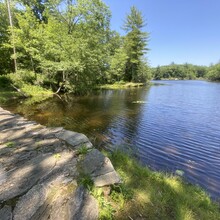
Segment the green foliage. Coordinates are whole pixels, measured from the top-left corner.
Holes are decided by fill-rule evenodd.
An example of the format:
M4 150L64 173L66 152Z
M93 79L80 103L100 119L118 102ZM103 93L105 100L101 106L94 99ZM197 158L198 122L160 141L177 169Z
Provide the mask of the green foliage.
M4 145L7 145L5 146L11 148L15 146L15 142L8 142Z
M41 86L44 79L40 74L35 74L34 72L26 70L20 70L16 73L11 73L6 75L5 77L8 81L10 88L13 88L12 85L19 89L25 94L29 97L44 96L52 95L53 94L51 90L49 89L44 88ZM0 81L1 83L1 78Z
M140 81L139 76L140 66L146 66L147 68L147 63L142 61L145 53L147 49L146 47L147 45L148 33L140 30L145 26L144 22L143 17L141 12L136 9L135 7L131 7L131 10L129 15L127 15L124 25L124 29L127 33L128 32L124 39L124 46L126 53L128 57L126 65L125 78L126 81L131 81L136 82Z
M147 168L142 166L134 159L124 153L119 151L116 151L108 155L112 162L115 168L122 178L123 182L122 186L113 186L112 191L108 200L115 209L114 219L125 219L123 218L137 219L141 217L143 219L184 219L188 220L195 219L220 219L220 213L219 204L212 202L209 196L200 188L184 182L182 181L181 177L152 171Z
M133 190L126 185L126 184L123 183L119 185L113 185L111 189L111 198L115 201L117 202L121 201L122 202L121 207L123 207L125 201L131 200L133 198L134 194Z
M19 98L20 96L21 95L16 92L8 90L10 91L2 91L2 89L0 89L0 104L2 104L6 103L10 100L15 98Z
M118 81L120 82L117 82L113 84L107 84L99 86L99 88L106 89L125 89L129 88L142 87L146 85L143 83L132 83L134 82L127 83L123 81Z
M85 145L83 145L77 149L77 154L80 155L86 155L87 154L89 150L87 146Z
M12 88L10 86L11 82L10 78L4 75L0 75L0 90L5 90L6 89L10 90Z
M78 184L83 186L90 191L92 191L94 188L94 183L90 175L83 174L81 173L78 180Z
M7 72L12 71L13 67L12 64L13 64L11 59L10 59L12 51L11 48L8 48L4 46L7 42L8 43L10 35L9 36L8 29L9 22L6 5L4 2L0 1L0 19L1 23L0 28L0 68L0 75L2 74L6 74Z
M25 70L20 70L16 73L11 73L6 75L7 77L13 85L19 88L20 88L25 84L34 84L35 76L35 74L33 72Z
M112 205L104 195L102 188L95 188L91 191L91 195L93 195L96 199L98 201L99 207L99 219L102 220L109 220L114 219L113 216L113 215L115 211Z
M138 11L136 7L132 6L131 9L130 13L131 14L127 15L126 20L124 23L123 28L126 32L128 32L132 31L136 29L140 29L139 30L144 27L144 22L143 17L140 11Z
M216 64L216 65L210 67L207 74L207 78L212 81L220 81L220 64Z
M40 86L34 85L24 84L21 88L23 92L29 96L39 96L48 95L52 95L52 91L45 89Z
M153 77L153 78L157 80L162 79L188 79L205 78L207 71L207 67L203 66L198 66L190 64L183 64L181 65L172 63L172 64L165 66L159 66L155 68L152 69Z
M0 28L0 50L5 51L5 56L0 58L0 65L5 67L0 70L0 74L11 72L12 60L9 59L12 53L12 49L15 45L16 51L16 57L18 65L18 72L13 83L15 86L22 87L23 81L29 84L38 85L44 87L51 87L55 91L81 93L86 93L98 84L111 83L122 80L129 81L144 82L150 78L148 64L143 58L146 42L147 33L142 32L143 20L141 13L133 6L125 24L125 28L128 33L125 37L121 37L117 32L110 30L110 20L111 14L108 7L100 0L57 1L56 0L46 1L44 0L34 1L19 0L19 7L15 4L10 6L13 12L14 28L8 28L7 15L4 4L0 2L1 20L5 21ZM24 70L30 74L30 72L35 73L29 79L25 78ZM38 74L44 80L39 80Z

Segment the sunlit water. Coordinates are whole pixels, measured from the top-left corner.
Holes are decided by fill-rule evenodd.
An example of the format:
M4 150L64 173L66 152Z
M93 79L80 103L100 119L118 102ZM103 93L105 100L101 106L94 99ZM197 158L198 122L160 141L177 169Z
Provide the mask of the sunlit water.
M62 126L68 129L86 134L97 146L104 146L110 148L114 146L127 147L131 147L136 153L138 158L145 164L153 169L174 172L178 170L184 171L183 176L190 182L198 184L204 188L215 198L220 197L220 90L220 84L201 81L159 81L165 85L159 84L148 88L121 90L104 90L95 94L84 97L64 96L61 101L57 96L34 106L26 106L25 103L16 103L10 102L4 107L14 112L21 113L30 119L49 126Z

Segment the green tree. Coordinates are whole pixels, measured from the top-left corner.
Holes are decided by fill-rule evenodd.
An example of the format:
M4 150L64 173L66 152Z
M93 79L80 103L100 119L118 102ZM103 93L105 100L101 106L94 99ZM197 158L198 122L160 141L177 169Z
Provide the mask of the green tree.
M143 17L141 12L138 10L133 6L131 9L130 13L126 18L123 28L127 33L127 34L124 39L124 47L128 58L126 63L125 78L126 81L134 81L134 82L138 81L138 71L140 64L141 66L142 58L147 50L147 45L148 33L141 30L145 26Z
M42 21L47 22L47 18L44 13L44 11L46 7L45 4L49 1L47 0L21 0L17 1L28 7L31 8L31 9L33 13L37 20Z
M68 90L80 91L85 90L102 80L105 74L107 68L109 54L108 45L110 29L109 27L110 17L110 12L107 6L101 0L92 0L64 1L50 0L45 5L44 14L47 18L47 22L39 21L31 7L25 4L23 11L17 14L17 17L19 25L15 32L16 34L16 41L20 66L26 69L30 69L44 74L55 87L58 88L62 85L63 89Z
M156 67L158 68L153 68L153 75L154 79L158 80L159 79L196 79L198 76L198 78L205 77L205 75L207 71L207 67L203 66L198 66L186 63L184 64L176 64L172 63L172 64L166 66Z
M110 69L110 75L108 77L108 82L112 83L112 82L124 80L125 76L126 65L128 57L126 53L122 47L115 50L115 54L111 57L110 64L111 68Z
M212 81L220 81L220 63L217 64L210 67L209 68L208 72L207 73L207 78Z

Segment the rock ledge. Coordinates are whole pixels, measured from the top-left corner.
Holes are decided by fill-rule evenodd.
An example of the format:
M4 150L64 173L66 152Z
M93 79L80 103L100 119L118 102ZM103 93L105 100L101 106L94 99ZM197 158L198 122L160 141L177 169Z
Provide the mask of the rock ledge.
M93 148L92 144L84 134L68 131L62 128L48 128L34 122L28 121L22 117L0 108L0 220L42 220L40 219L67 220L73 219L80 220L93 220L98 219L98 206L97 202L84 187L77 184L78 178L81 172L90 176L96 186L103 186L120 183L120 179L113 167L110 160L99 151ZM85 147L89 149L87 154L80 158L79 151L80 147Z

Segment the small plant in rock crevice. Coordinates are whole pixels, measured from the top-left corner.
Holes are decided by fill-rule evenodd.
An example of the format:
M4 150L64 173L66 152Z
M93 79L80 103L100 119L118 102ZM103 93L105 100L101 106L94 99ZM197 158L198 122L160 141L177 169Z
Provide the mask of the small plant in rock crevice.
M7 146L5 147L11 148L15 146L15 142L11 141L9 143L8 141L5 145Z
M78 148L76 152L78 156L79 155L86 155L87 154L89 150L87 146L86 145L82 145L82 146Z

